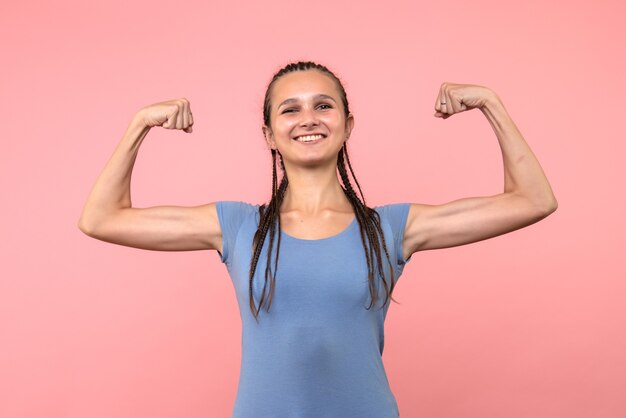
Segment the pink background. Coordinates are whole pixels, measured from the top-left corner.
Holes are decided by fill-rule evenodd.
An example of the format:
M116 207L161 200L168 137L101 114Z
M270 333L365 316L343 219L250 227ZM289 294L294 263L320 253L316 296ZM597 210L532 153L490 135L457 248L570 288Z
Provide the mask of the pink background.
M512 233L470 245L415 254L401 278L387 320L384 362L402 417L615 418L626 416L626 347L624 175L626 95L624 54L626 5L623 1L516 2L486 1L285 2L281 1L184 2L148 1L129 4L119 1L6 2L0 7L2 151L0 155L0 189L2 193L0 311L0 416L8 418L229 417L235 400L240 362L240 320L232 283L216 252L155 252L114 245L86 237L76 225L90 189L139 107L180 96L189 99L195 119L194 133L153 128L140 150L132 180L133 206L196 205L218 200L268 201L271 190L271 157L261 136L262 98L273 72L292 60L316 60L334 70L344 83L356 122L349 146L354 169L370 206L391 202L442 203L462 197L497 194L503 190L502 160L496 136L478 109L443 120L432 116L438 90L442 81L487 85L499 95L542 165L560 205L556 213L541 222Z

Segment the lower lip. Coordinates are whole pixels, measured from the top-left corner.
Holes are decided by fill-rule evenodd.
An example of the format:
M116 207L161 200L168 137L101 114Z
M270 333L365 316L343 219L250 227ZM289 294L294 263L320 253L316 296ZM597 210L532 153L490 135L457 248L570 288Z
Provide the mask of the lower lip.
M310 141L303 141L293 140L298 143L307 145L319 143L321 141L325 139L325 137L322 137L322 138Z

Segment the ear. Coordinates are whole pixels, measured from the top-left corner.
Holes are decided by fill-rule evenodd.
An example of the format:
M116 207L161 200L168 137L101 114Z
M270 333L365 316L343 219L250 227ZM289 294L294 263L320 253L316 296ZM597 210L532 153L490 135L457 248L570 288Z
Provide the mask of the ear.
M345 131L346 141L348 140L351 134L351 132L354 126L354 116L350 113L346 119L346 126Z
M277 149L277 147L273 137L273 134L270 128L265 125L262 126L262 131L263 133L268 146L268 149Z

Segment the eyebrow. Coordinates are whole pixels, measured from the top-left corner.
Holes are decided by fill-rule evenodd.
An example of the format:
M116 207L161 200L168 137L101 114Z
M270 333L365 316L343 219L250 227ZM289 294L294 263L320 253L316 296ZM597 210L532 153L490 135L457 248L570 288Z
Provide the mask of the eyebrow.
M313 96L313 99L329 99L336 103L335 99L332 97L328 95L324 94L318 94ZM296 98L288 98L279 104L278 109L282 106L293 102L297 102L299 100Z

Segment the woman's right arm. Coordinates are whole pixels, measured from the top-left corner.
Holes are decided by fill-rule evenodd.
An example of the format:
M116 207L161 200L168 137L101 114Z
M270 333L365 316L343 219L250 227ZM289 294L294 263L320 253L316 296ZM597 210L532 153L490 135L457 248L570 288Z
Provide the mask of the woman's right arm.
M217 214L215 202L192 207L172 206L157 206L145 208L132 208L130 188L132 172L139 148L150 129L155 126L162 126L167 129L182 129L188 132L192 131L193 120L187 99L178 99L159 103L146 107L137 112L131 121L124 135L94 185L85 204L78 223L79 229L89 236L103 241L142 249L166 251L180 251L209 249L222 250L221 230Z

